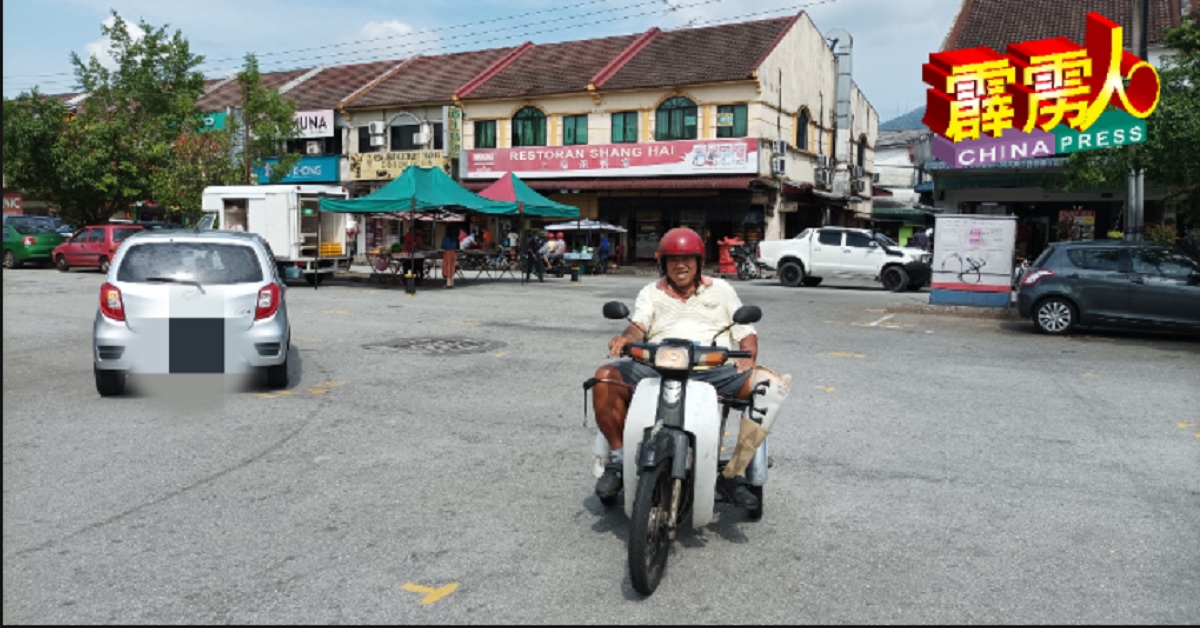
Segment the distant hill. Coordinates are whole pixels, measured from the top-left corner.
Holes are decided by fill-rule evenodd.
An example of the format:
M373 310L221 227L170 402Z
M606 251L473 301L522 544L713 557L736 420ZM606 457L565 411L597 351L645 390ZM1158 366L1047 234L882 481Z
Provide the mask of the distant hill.
M907 113L882 123L879 126L879 130L906 130L921 129L925 126L921 121L924 115L924 107L919 107Z

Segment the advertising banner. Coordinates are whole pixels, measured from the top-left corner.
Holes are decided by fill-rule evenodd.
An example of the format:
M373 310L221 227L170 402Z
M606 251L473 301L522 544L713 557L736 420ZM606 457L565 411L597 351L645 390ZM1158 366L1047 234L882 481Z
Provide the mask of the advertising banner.
M451 106L445 106L443 109L443 148L445 155L450 158L456 158L460 156L462 140L462 108Z
M335 133L333 110L315 110L311 111L298 111L293 115L300 132L297 138L315 138L332 137Z
M8 215L18 215L23 213L23 193L18 190L5 190L3 193L3 214Z
M752 137L718 140L668 141L651 143L485 149L467 150L467 165L465 178L497 178L508 171L522 178L593 177L729 174L758 172L758 140Z
M1008 306L1012 284L1016 231L1016 217L972 214L964 215L937 215L934 231L934 254L932 262L931 303L969 305Z
M318 156L312 157L306 156L301 158L288 175L281 179L278 183L327 183L339 181L339 156ZM255 174L260 184L268 184L269 180L271 169L280 160L272 158L265 160L266 164L263 168L258 169Z
M439 167L449 172L449 162L441 149L390 152L354 153L349 154L350 179L355 180L390 180L396 178L410 165L422 167Z

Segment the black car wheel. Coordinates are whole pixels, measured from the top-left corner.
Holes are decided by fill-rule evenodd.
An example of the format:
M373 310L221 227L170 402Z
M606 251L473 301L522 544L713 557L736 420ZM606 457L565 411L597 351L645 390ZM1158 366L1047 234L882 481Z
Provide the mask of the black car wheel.
M803 267L799 262L793 261L787 261L780 265L778 275L781 284L788 287L797 287L804 281L806 274Z
M57 269L61 272L65 272L69 271L70 267L64 255L59 254L55 261L55 265Z
M102 397L119 396L124 394L126 387L127 377L125 371L109 370L101 370L94 367L94 378L97 391Z
M1033 313L1033 320L1039 332L1051 335L1066 335L1074 328L1077 322L1077 310L1071 302L1061 297L1050 297L1039 302L1035 307Z
M881 279L884 288L889 291L894 292L899 292L903 291L907 288L909 281L908 272L899 266L892 266L884 269Z
M11 269L19 267L19 263L16 261L14 253L11 251L5 251L3 258L3 267Z
M110 262L108 258L102 257L99 263L99 271L103 274L107 274L109 270L110 266Z

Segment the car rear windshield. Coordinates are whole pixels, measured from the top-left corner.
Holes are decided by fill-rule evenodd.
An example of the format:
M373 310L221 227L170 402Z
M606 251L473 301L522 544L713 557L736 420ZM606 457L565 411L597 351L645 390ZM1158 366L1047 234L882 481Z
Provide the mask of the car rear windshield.
M255 249L245 245L202 242L165 242L131 244L123 259L117 275L117 281L143 283L164 278L195 281L207 285L263 282L264 275Z
M141 231L141 228L117 228L113 230L112 236L113 242L122 242L130 236Z

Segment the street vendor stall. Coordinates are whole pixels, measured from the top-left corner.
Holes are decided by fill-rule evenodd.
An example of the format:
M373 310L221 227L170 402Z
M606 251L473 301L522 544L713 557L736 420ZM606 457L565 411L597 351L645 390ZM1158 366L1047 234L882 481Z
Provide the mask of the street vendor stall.
M569 265L587 268L593 273L601 273L607 270L602 266L607 263L607 259L603 259L599 252L591 246L593 233L617 233L621 234L626 233L627 229L603 221L593 220L574 220L576 221L557 223L544 226L548 231L561 232L567 237L577 236L574 241L580 241L579 235L583 235L582 241L586 244L579 246L572 246L573 252L566 255L565 259Z
M554 201L536 192L511 172L506 172L495 182L478 194L484 198L516 204L519 218L520 228L519 240L522 250L518 259L528 259L532 257L524 249L529 246L529 239L526 233L525 216L536 216L554 218L579 218L579 208ZM529 277L529 271L522 275L523 282Z

